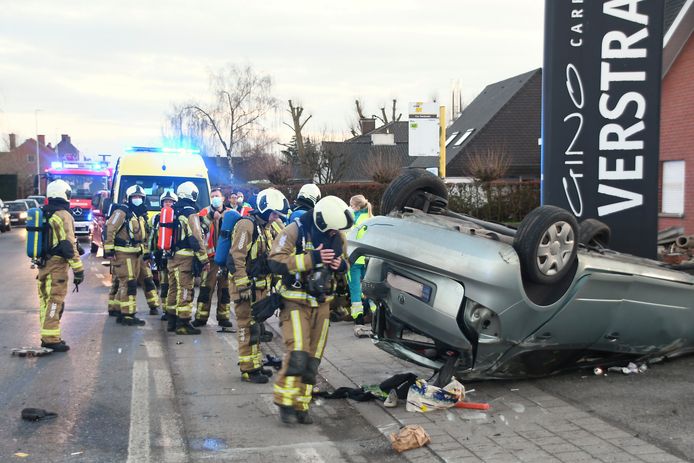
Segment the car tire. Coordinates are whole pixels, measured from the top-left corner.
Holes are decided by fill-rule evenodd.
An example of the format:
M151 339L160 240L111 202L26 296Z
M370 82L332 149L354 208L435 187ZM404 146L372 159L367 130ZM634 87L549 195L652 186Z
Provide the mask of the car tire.
M530 212L522 221L515 236L513 245L519 257L523 275L535 283L544 284L551 284L560 280L573 268L573 264L576 258L578 244L577 240L579 228L576 218L569 212L559 207L545 205L537 208Z
M382 197L380 210L382 214L386 215L394 211L402 211L407 208L423 209L426 204L426 200L422 193L430 193L441 198L445 204L448 198L448 190L444 182L437 176L423 169L412 169L408 168L403 170L403 172L390 183L384 192Z
M579 225L579 244L594 246L608 248L611 236L611 228L606 224L596 219L589 218L582 221Z
M91 241L90 248L90 252L91 254L95 254L98 252L99 248L99 247L96 243L92 242Z

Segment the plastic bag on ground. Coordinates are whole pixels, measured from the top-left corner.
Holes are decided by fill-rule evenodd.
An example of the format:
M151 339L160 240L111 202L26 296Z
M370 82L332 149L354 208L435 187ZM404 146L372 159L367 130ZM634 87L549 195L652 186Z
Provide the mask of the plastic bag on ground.
M425 412L433 410L451 408L459 401L463 399L465 395L465 390L463 385L454 378L453 378L449 384L442 388L429 384L424 379L418 379L410 388L408 392L407 398L406 411L412 411Z
M405 451L418 448L431 443L431 439L427 432L419 425L406 425L397 432L390 434L389 438L393 448L396 452L401 453Z

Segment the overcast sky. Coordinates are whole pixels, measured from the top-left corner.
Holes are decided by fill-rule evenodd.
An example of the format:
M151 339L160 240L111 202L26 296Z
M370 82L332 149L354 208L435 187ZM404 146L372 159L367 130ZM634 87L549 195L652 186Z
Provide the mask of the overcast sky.
M0 0L0 134L17 133L22 139L34 136L37 113L39 131L55 144L63 132L71 135L74 144L85 154L118 153L130 145L159 145L164 116L174 102L207 97L209 71L227 63L248 64L274 78L274 95L282 102L281 111L268 119L267 128L287 141L290 136L280 123L291 120L285 110L287 98L303 103L305 113L314 115L307 128L313 131L347 132L357 96L363 100L368 115L397 97L400 111L407 113L407 102L428 100L435 95L448 106L452 87L457 81L467 104L487 85L541 66L542 52L544 0L459 0L441 1L403 0L347 0L340 2L304 0L261 1L209 0L202 2L175 0L89 0Z

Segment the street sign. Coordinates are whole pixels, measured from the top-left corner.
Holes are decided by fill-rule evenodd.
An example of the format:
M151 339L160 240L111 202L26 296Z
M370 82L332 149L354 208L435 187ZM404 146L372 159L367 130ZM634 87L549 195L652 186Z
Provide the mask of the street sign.
M440 136L439 103L423 102L410 102L408 108L409 108L408 151L409 156L439 156L439 140Z

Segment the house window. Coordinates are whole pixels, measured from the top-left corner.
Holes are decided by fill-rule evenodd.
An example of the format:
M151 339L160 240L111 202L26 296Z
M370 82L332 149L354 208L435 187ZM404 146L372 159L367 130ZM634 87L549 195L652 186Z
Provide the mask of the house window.
M471 129L466 130L466 131L455 144L454 146L460 146L470 135L474 130L474 129L475 128Z
M31 155L28 155L27 158L27 162L29 162L30 163L35 161L35 156Z
M684 202L685 192L684 188L685 182L685 161L664 161L662 172L662 201L661 212L667 214L672 214L683 215L684 211Z
M448 138L445 142L445 145L448 146L459 133L460 132L453 132Z

